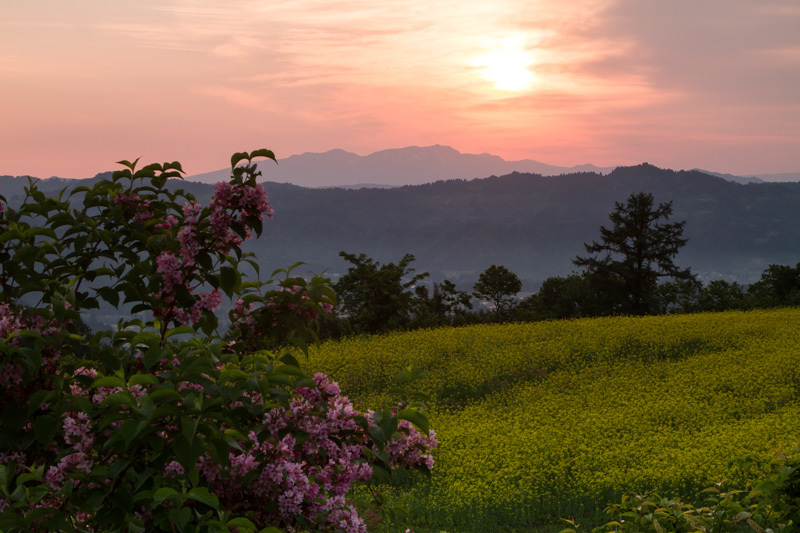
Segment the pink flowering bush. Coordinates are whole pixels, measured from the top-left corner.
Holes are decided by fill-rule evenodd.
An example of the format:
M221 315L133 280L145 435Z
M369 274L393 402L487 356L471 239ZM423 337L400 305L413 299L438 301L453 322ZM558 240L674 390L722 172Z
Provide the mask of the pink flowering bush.
M181 177L178 162L143 166L125 160L112 178L48 198L31 183L21 207L0 202L0 531L261 531L364 532L366 525L346 496L352 484L401 467L427 472L432 466L431 449L437 444L420 403L402 403L390 411L358 413L336 384L321 374L305 375L292 354L315 339L310 321L331 311L335 299L326 279L293 277L290 269L273 272L274 280L260 281L254 257L241 251L243 241L260 235L263 221L274 214L252 158L275 156L267 150L233 155L231 181L217 184L212 201L205 207L184 191L167 188L167 179ZM81 320L81 311L98 307L102 301L120 309L122 317L114 328L90 333ZM233 303L225 325L217 317L225 297ZM244 266L257 274L253 280L243 276Z

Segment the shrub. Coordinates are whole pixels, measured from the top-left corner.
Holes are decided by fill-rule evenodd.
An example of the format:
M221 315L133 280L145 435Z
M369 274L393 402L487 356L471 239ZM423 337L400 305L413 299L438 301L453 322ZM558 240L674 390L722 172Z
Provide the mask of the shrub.
M273 272L273 280L260 281L255 258L241 251L242 242L261 233L262 221L273 214L253 158L275 156L267 150L233 154L231 181L218 183L211 201L205 207L180 189L171 192L165 184L182 173L180 163L151 164L137 170L137 162L122 161L123 169L91 185L47 198L31 181L20 207L0 206L0 531L275 531L284 530L365 531L364 523L345 496L352 483L395 468L431 469L430 449L436 442L420 403L402 403L379 412L359 413L324 374L304 374L293 354L314 339L308 322L332 309L334 296L325 278L302 279L289 269ZM91 333L81 322L81 312L104 303L126 311L114 328ZM224 295L232 301L228 328L221 327L217 313Z

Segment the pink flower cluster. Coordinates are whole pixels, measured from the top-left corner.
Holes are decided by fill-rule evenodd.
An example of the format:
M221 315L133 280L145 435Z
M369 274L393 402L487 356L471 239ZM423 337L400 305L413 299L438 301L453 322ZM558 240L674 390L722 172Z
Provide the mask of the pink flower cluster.
M67 511L81 530L93 531L96 516L76 509L84 506L82 494L105 483L119 491L142 465L143 455L132 449L133 443L109 451L99 443L128 435L121 429L130 412L154 408L154 403L169 402L179 414L185 400L215 394L212 368L186 380L177 355L169 350L158 364L148 360L146 385L89 387L99 373L88 366L75 368L72 357L60 365L62 331L70 324L48 319L48 311L24 313L7 304L0 304L0 337L9 349L0 355L0 404L18 403L24 409L35 390L60 388L25 426L14 431L35 433L34 444L23 450L23 438L0 451L0 465L13 465L19 473L32 466L44 467L43 482L50 491L31 505ZM204 432L238 428L248 436L215 453L227 453L227 461L216 461L210 454L200 457L196 465L203 480L197 485L207 487L219 498L221 507L239 516L247 516L261 527L276 525L290 531L311 529L363 533L367 526L346 496L353 484L371 478L373 450L379 450L367 426L376 424L372 412L361 417L336 383L317 373L312 386L297 388L288 404L277 403L272 391L238 391L230 413L233 428L203 423ZM117 194L113 200L132 222L147 223L157 235L137 252L153 251L155 292L152 311L165 327L170 322L197 323L205 311L213 311L221 306L222 291L213 288L202 292L217 275L210 269L221 261L273 212L262 184L234 182L217 184L212 202L205 209L194 201L186 204L181 215L179 207L170 203L166 217L159 215L162 203L131 193ZM397 434L386 445L391 467L432 467L431 449L437 445L434 432L424 436L409 423L400 421ZM264 302L276 314L307 320L333 310L332 302L311 300L303 282ZM29 337L16 335L26 329L46 336L40 373L31 378L15 355L25 353ZM270 334L257 329L256 312L267 310L237 300L232 315L242 338ZM168 487L195 469L170 457L155 476ZM168 419L148 420L157 438L168 442L181 433L182 420L170 414ZM127 376L143 370L146 357L137 352L116 375ZM105 478L109 461L130 460L114 481ZM146 395L169 382L182 397ZM131 394L140 408L106 399L117 393ZM153 515L144 508L135 514L152 528ZM265 404L272 407L255 420L246 414ZM0 513L8 508L10 503L0 497Z
M80 472L87 474L91 471L94 464L92 457L92 447L94 440L91 424L86 413L63 413L63 437L67 447L74 451L60 458L58 464L49 468L45 475L45 481L56 489L60 489L63 485L69 474ZM74 482L78 484L79 480Z
M9 304L1 303L0 308L0 338L8 339L23 330L33 331L45 335L56 335L69 324L60 324L53 319L48 320L40 314L34 314L24 317L21 311L15 311ZM8 360L0 360L0 401L15 401L24 405L27 401L27 396L30 391L21 385L23 378L23 369L19 362ZM47 345L42 353L42 368L47 373L51 373L55 370L60 354L55 346ZM10 344L17 346L21 344L19 336L11 339Z
M346 496L354 482L368 480L373 473L364 453L367 448L376 449L369 432L355 422L359 414L347 397L341 395L339 386L322 373L313 375L315 386L298 388L288 407L269 409L245 439L230 448L228 465L224 466L207 455L200 457L196 465L206 486L218 496L223 507L245 516L262 526L277 525L289 531L315 524L319 529L340 530L349 533L366 533L365 523ZM56 491L69 481L79 488L82 476L91 472L99 458L93 444L119 430L118 423L102 429L94 428L86 413L63 413L59 440L62 453L46 470L44 480ZM431 449L437 445L433 431L426 437L405 421L400 421L398 434L387 445L392 467L432 467ZM97 406L109 395L122 389L105 387L89 390L74 382L69 388L72 394L89 398ZM162 470L166 480L185 476L185 466L173 460ZM74 375L94 379L99 374L93 369L80 366ZM267 401L256 392L245 395L250 402ZM0 457L0 464L26 458L9 455ZM137 384L129 390L137 397L147 392ZM365 418L374 425L373 415L370 411ZM175 360L164 360L163 365L170 366Z
M267 412L258 431L251 431L248 442L239 442L241 450L230 452L230 466L224 468L207 456L200 458L197 467L226 506L244 512L257 523L292 527L296 518L301 516L319 525L352 533L364 533L367 527L345 496L355 481L370 479L373 470L362 455L366 447L371 445L370 436L354 421L358 414L347 397L341 396L338 384L330 382L324 374L315 374L316 387L299 388L288 409L275 408ZM422 459L428 467L433 465L429 453L436 444L434 436L424 437L412 427L392 441L392 449L399 454L413 452L411 462L405 464L400 454L394 457L396 465L411 466ZM277 513L266 512L268 502L277 502ZM179 471L179 465L168 466L170 473Z
M238 328L240 337L244 339L254 339L262 336L263 332L258 329L255 316L257 311L252 301L246 307L242 299L238 299L234 304L231 314L234 327Z
M161 274L162 285L156 296L158 303L154 311L157 316L166 322L175 320L182 324L198 322L204 310L213 311L221 305L221 292L217 289L200 293L189 308L178 306L176 302L175 288L182 285L192 294L200 284L192 285L196 276L196 263L198 254L210 245L212 251L227 254L233 247L237 247L252 234L250 227L253 220L263 221L264 215L273 218L273 209L267 201L267 193L262 185L232 184L228 182L220 182L215 185L215 193L209 206L208 226L211 242L207 243L200 235L204 233L199 230L203 208L197 202L185 203L183 210L183 225L178 229L176 237L179 247L177 254L168 250L160 253L156 260L156 271ZM169 215L155 227L170 230L181 225L174 215ZM135 201L125 198L119 202Z
M221 305L222 295L220 289L214 289L209 292L201 292L187 311L176 305L175 288L180 285L185 286L191 295L194 289L190 284L194 266L193 260L187 262L168 251L164 251L156 259L157 271L162 277L162 286L156 296L159 303L155 311L157 316L165 320L175 319L182 324L193 323L199 321L203 310L213 311Z
M311 320L319 317L320 313L327 314L333 312L333 305L328 301L313 306L298 304L291 302L286 306L286 311L305 320ZM296 285L290 288L283 288L282 291L288 292L293 294L303 290L304 286ZM301 293L301 299L306 302L312 301L306 293ZM267 306L276 307L276 297L273 297L271 302L266 304Z
M115 196L114 201L115 205L119 205L123 206L126 216L131 217L134 221L143 222L153 217L153 215L149 208L150 204L150 200L142 200L140 196L136 194L123 193Z
M215 241L215 246L225 254L233 247L241 245L242 241L251 237L251 231L248 219L256 219L263 222L264 214L271 219L275 213L267 200L267 194L262 184L252 185L233 185L228 182L217 182L214 189L214 196L209 206L211 210L210 219L210 231ZM242 229L245 234L244 238L231 227L235 225Z

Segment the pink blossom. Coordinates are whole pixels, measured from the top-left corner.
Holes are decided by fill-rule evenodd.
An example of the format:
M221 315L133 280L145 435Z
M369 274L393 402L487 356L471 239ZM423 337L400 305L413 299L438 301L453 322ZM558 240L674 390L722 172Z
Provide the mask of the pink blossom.
M136 194L130 194L124 193L115 196L114 201L115 205L120 205L124 207L124 211L127 216L133 215L133 220L141 222L152 218L152 213L149 209L150 204L150 200L142 200L140 196Z
M176 461L173 461L165 467L164 472L164 476L167 478L174 478L179 477L184 475L184 469L182 465Z
M156 228L169 230L178 225L179 221L172 215L168 215L164 220L164 221L155 225Z
M68 475L80 472L87 474L91 471L94 462L87 456L85 452L79 451L68 455L60 459L58 465L49 467L45 475L45 481L51 485L54 489L61 489Z

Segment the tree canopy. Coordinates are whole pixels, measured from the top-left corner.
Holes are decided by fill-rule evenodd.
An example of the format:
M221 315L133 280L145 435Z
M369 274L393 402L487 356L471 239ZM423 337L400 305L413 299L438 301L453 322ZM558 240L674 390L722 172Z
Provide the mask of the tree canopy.
M339 255L354 265L334 285L334 290L339 298L342 310L347 314L356 332L363 333L379 333L405 326L409 323L414 303L414 294L411 290L415 284L428 276L427 272L414 275L414 269L410 266L415 259L414 255L407 254L397 263L381 264L363 253L357 256L343 251Z
M516 295L522 288L521 282L517 275L510 271L504 266L492 265L480 274L478 282L474 284L473 290L476 298L487 299L493 303L497 321L501 319L503 311L513 304L512 296Z
M682 237L686 222L666 222L673 213L672 201L655 205L653 194L643 192L631 194L624 203L615 202L615 210L608 216L613 226L600 228L601 240L584 245L587 253L595 255L583 257L579 255L573 262L576 266L585 268L585 273L592 286L600 295L611 314L624 313L641 315L652 313L655 307L656 291L660 279L666 277L677 279L694 279L689 268L682 269L675 264L674 258L688 240Z

